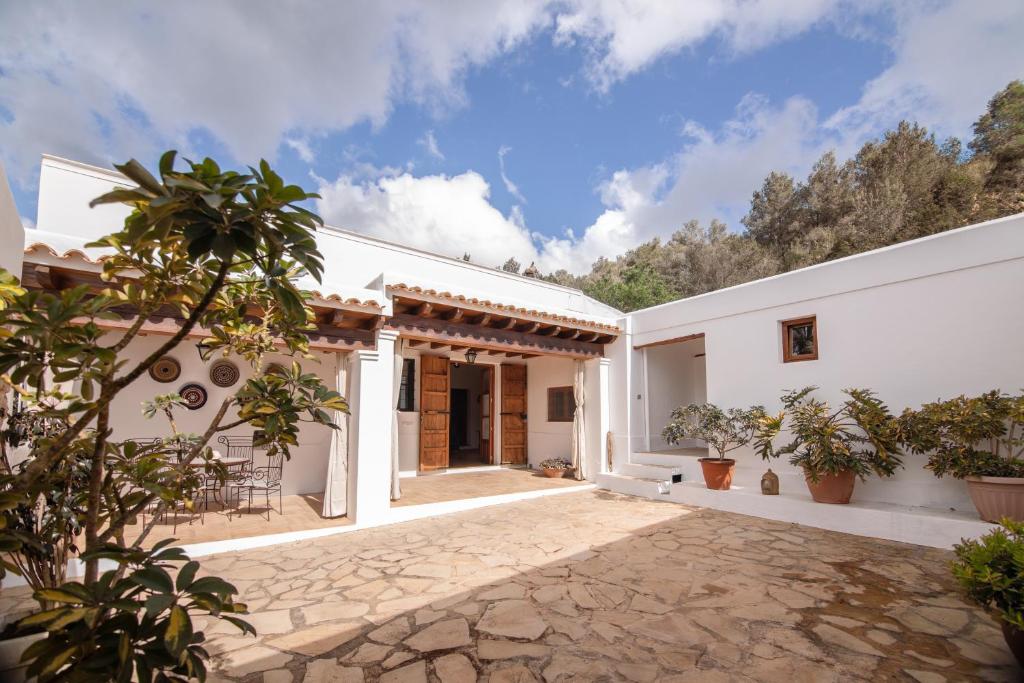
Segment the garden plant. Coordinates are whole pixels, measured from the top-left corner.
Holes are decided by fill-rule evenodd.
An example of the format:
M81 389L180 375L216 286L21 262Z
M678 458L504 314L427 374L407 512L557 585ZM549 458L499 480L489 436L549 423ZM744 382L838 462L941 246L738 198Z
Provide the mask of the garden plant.
M191 616L198 612L229 621L249 632L234 586L214 576L198 577L199 566L165 541L146 549L144 543L163 507L191 506L201 479L190 472L219 476L209 443L216 434L243 425L252 426L266 452L288 455L303 421L333 427L335 411L347 411L345 399L302 368L300 361L309 358L307 333L315 318L296 279L307 274L319 281L323 264L313 234L321 219L298 204L315 196L285 182L264 162L244 173L222 170L213 160L179 163L173 151L160 158L157 178L134 160L117 167L132 185L98 197L92 204L123 203L133 208L121 229L88 246L104 250L98 281L53 291L27 291L9 274L0 275L0 389L5 405L0 463L0 551L5 552L4 570L22 575L33 588L39 610L19 621L15 634L43 631L25 653L29 675L44 681L205 680L207 654ZM171 418L171 434L153 445L112 438L111 422L113 401L164 356L181 346L191 346L199 336L206 352L231 355L251 364L253 375L218 405L207 427L195 435L178 432L172 415L182 406L176 395L156 397L144 410ZM138 352L134 343L153 314L178 319L176 330L148 352ZM77 555L85 570L80 580L66 581L65 561ZM292 355L290 367L262 362L269 352Z

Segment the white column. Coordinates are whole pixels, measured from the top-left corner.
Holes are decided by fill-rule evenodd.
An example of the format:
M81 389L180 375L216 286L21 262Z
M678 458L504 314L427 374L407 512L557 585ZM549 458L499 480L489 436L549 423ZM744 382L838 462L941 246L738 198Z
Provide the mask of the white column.
M605 473L610 472L608 448L608 435L611 428L611 391L610 378L611 362L609 358L601 357L598 362L598 384L597 391L599 403L599 429L600 445L599 449L600 461L597 472Z
M390 513L391 467L391 424L394 407L392 392L394 343L398 335L394 331L383 330L378 333L377 350L356 350L350 372L354 408L350 422L353 445L350 455L350 486L349 513L355 521L361 524L374 524L386 521Z

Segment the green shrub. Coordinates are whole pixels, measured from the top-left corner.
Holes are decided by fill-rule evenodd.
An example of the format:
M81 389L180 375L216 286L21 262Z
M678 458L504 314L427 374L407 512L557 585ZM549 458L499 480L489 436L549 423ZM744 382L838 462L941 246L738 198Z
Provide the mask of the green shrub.
M833 475L850 470L862 479L873 472L879 476L892 476L902 465L902 452L900 448L898 422L886 406L868 389L847 389L843 391L849 398L837 409L833 410L828 403L809 396L818 388L813 386L784 394L781 399L785 410L782 416L764 418L756 443L757 450L765 459L789 454L791 464L799 466L812 481L817 482L822 473ZM781 429L787 417L792 441L776 451L772 445L772 439Z
M1004 621L1020 629L1024 629L1024 530L1024 523L1003 519L1000 527L977 540L965 540L955 546L956 559L952 564L952 573L968 597L981 606L994 612Z
M690 438L705 441L718 455L719 459L724 459L726 454L751 442L758 430L765 413L763 407L757 406L747 409L730 408L726 411L711 403L703 403L677 407L672 413L670 422L663 430L662 435L670 444L677 444L683 439Z
M994 390L975 397L960 396L952 399L924 404L919 410L906 410L900 418L901 440L912 453L929 455L926 467L939 477L947 474L958 479L973 476L1024 477L1024 393L1014 396Z

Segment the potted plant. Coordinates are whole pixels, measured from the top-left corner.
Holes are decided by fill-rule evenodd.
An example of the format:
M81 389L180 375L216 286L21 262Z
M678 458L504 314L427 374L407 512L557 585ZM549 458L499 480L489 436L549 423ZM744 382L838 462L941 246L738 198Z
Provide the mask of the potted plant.
M953 575L969 598L992 613L1000 622L1006 643L1020 664L1024 666L1024 523L1004 519L1000 526L977 540L965 540L954 547L956 558L952 564Z
M907 449L914 453L928 455L927 467L938 477L948 475L966 481L968 492L981 518L990 522L998 522L1005 517L1017 521L1024 521L1024 406L1024 393L1011 395L995 390L975 397L960 396L952 399L924 404L917 410L906 410L900 418L901 436Z
M205 680L205 634L193 628L192 614L200 613L231 622L245 633L253 629L237 616L246 612L233 586L215 577L196 578L199 566L165 541L147 549L143 545L161 510L169 505L190 506L200 481L195 472L218 473L208 442L218 433L243 425L252 425L268 452L289 455L303 421L333 426L333 411L347 411L346 401L298 363L262 371L263 356L272 350L308 357L308 331L315 316L294 281L307 273L318 279L323 268L312 234L320 219L294 203L316 196L284 183L265 163L247 174L221 170L210 158L177 171L173 151L160 158L158 180L134 160L117 168L138 186L116 189L93 203L126 202L134 208L121 230L90 245L106 248L101 280L56 291L25 291L10 274L0 271L0 397L16 397L18 404L0 418L0 571L19 574L31 585L38 607L3 635L11 637L40 631L33 643L12 648L26 670L0 672L3 681L26 675L42 681ZM112 402L163 357L188 339L197 328L210 330L202 348L246 359L255 375L223 400L201 434L180 433L172 416L181 403L178 395L159 396L144 408L147 414L168 416L172 435L147 445L111 438ZM178 328L150 351L139 352L133 344L152 315L178 319ZM66 580L67 561L75 556L85 570L79 580ZM127 326L110 332L100 322L130 314ZM135 527L142 511L156 513ZM9 457L8 447L19 449L17 460ZM74 394L61 388L74 380ZM101 561L114 565L101 573Z
M751 443L765 415L764 409L760 406L745 409L731 408L725 411L710 402L677 407L672 413L670 422L663 430L662 435L671 444L677 444L684 439L698 439L707 443L716 453L718 457L707 457L699 459L707 489L726 490L730 488L736 460L725 457L727 453Z
M872 391L861 389L845 389L846 399L837 410L810 395L818 388L814 386L786 393L780 398L785 410L779 416L762 420L756 448L765 459L786 454L790 456L789 462L801 468L813 499L819 503L849 504L857 478L865 479L871 473L881 476L890 476L902 466L898 421ZM776 451L772 443L787 418L792 441Z
M558 478L563 477L565 473L574 469L571 462L565 459L559 458L553 458L541 461L540 466L545 476L552 478Z

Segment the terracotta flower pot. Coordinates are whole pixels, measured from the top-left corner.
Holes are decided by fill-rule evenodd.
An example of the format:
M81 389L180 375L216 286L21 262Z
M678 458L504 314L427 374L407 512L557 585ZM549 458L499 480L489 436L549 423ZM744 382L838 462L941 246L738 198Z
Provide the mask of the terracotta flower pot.
M989 522L998 523L1004 516L1016 521L1024 521L1024 478L1008 477L972 476L966 478L968 492L982 519Z
M844 471L837 474L820 473L817 483L812 481L810 477L805 474L805 480L812 497L815 502L831 504L849 504L856 481L856 477L853 471Z
M37 633L0 641L0 680L11 683L20 683L26 680L25 674L28 664L21 664L21 656L30 645L39 640L46 638L47 633Z
M701 458L699 459L707 489L716 490L730 490L731 483L736 461L733 459Z
M1005 642L1021 666L1024 667L1024 632L1006 621L1002 621L1001 624Z
M544 468L543 471L546 477L553 478L559 478L563 477L565 472L569 470L554 468Z

